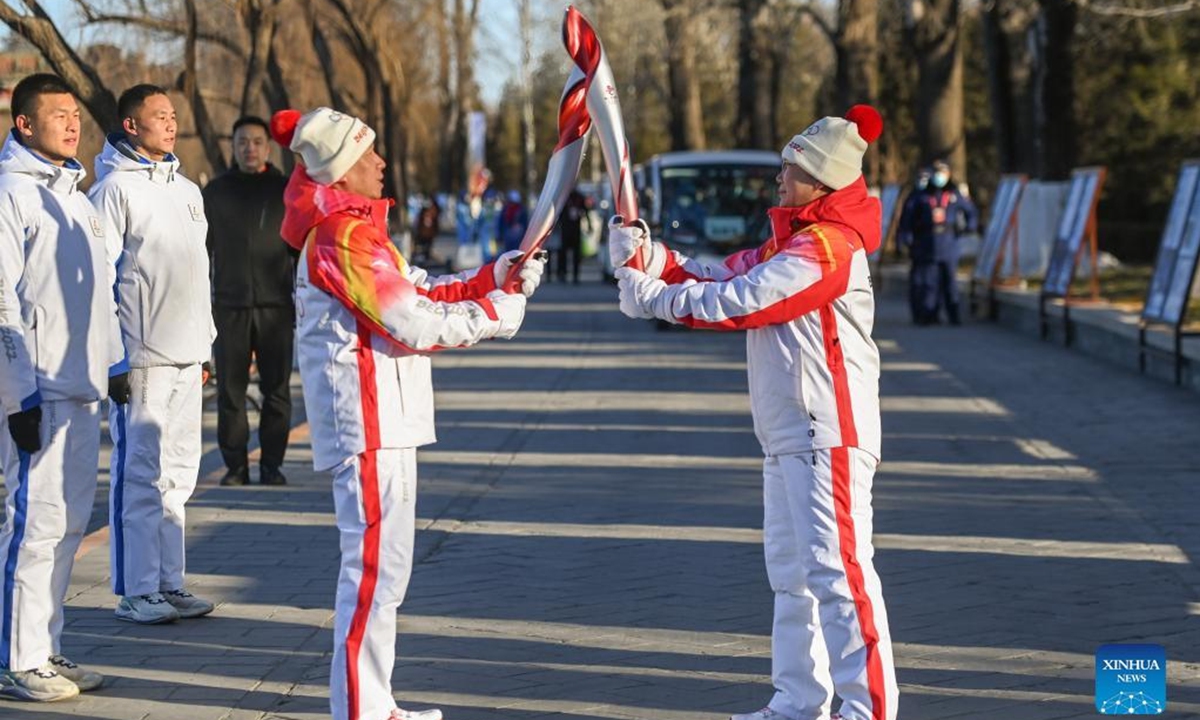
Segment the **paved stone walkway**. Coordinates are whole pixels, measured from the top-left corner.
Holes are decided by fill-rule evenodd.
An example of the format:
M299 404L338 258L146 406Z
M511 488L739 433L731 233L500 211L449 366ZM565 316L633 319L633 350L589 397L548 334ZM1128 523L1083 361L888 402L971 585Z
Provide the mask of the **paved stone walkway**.
M441 706L450 720L525 718L713 720L760 706L769 696L768 636L772 601L761 559L760 451L751 431L741 336L657 330L618 316L613 289L597 284L547 287L536 297L521 338L437 358L440 443L422 452L417 567L402 615L395 685L402 704ZM1193 395L986 325L918 330L907 326L900 302L882 301L877 333L884 358L885 462L876 480L878 558L896 643L904 720L1093 718L1093 652L1112 642L1161 642L1170 658L1169 718L1200 717L1200 512L1200 404ZM191 589L221 603L213 617L160 627L131 626L113 619L103 514L77 565L69 603L65 650L111 676L110 686L74 701L45 707L0 702L3 720L58 718L308 720L326 716L331 608L338 556L327 478L311 472L306 425L299 423L287 467L289 487L220 489L216 451L208 453L200 493L188 507ZM215 448L212 417L207 418L207 449Z

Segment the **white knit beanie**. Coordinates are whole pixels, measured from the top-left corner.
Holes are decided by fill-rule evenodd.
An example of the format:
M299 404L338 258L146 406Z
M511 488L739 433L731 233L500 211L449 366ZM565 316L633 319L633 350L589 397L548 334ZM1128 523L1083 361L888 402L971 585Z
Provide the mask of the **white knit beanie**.
M271 133L275 140L300 155L309 176L318 183L329 185L341 179L360 158L373 146L376 136L375 132L358 118L325 107L320 107L302 116L297 110L278 111L271 119Z
M869 144L880 136L883 126L882 118L875 109L867 105L856 105L847 112L845 117L825 117L815 122L800 134L795 136L783 149L781 154L784 161L798 165L818 181L833 190L839 190L855 182L862 174L862 160Z

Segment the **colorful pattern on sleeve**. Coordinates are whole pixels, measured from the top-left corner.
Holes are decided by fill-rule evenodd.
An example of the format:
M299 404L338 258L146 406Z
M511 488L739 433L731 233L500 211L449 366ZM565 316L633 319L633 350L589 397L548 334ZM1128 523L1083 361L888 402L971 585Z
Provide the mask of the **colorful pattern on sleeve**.
M416 288L405 277L406 262L390 242L378 242L372 228L365 220L348 216L336 216L316 227L306 247L309 276L316 286L337 298L374 331L403 346L388 330L384 321L386 308L413 299L418 295Z
M745 330L787 323L828 304L844 293L848 284L853 247L849 238L834 227L814 225L803 229L782 243L769 242L755 251L757 263L748 271L728 281L679 286L669 289L671 313L676 321L689 327L718 330Z

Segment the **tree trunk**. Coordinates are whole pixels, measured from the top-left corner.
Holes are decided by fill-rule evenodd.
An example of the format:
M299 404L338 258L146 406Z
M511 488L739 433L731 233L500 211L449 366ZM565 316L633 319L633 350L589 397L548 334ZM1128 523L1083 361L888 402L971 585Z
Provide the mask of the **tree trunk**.
M310 10L310 25L314 48L321 69L324 82L332 106L336 109L350 110L350 108L337 80L332 50L327 38L315 14Z
M836 60L837 112L842 113L855 104L864 103L876 106L878 98L878 0L841 0L838 5L839 21L835 44ZM878 182L880 162L877 148L870 148L864 160L864 171L869 183Z
M1003 173L1017 172L1019 166L1019 160L1015 151L1014 110L1012 75L1012 64L1008 38L1003 24L1002 0L994 0L983 15L983 24L985 51L987 59L989 95L997 150L999 170Z
M115 95L105 86L92 66L85 63L63 37L54 23L36 0L24 0L24 5L30 9L30 15L18 14L9 3L0 2L0 19L13 31L31 43L43 56L56 74L64 80L100 127L106 131L120 127Z
M765 54L758 46L757 20L766 0L740 0L737 4L738 18L738 60L737 109L734 132L737 144L747 147L760 147L756 133L761 130L758 115L759 109L767 97L761 93L760 77L762 73Z
M535 197L537 190L537 169L535 165L536 149L536 134L532 96L532 58L533 48L532 35L531 0L520 0L520 27L521 49L520 73L521 79L521 115L523 170L523 179L522 188L525 198Z
M252 110L251 106L255 99L254 95L261 85L266 63L266 57L269 52L269 34L274 25L265 21L262 0L245 0L239 4L238 11L249 40L247 61L239 106L239 115L249 114Z
M450 31L447 26L449 21L446 13L444 0L439 0L435 4L436 12L435 17L437 45L437 81L439 97L439 122L437 130L438 156L438 188L449 191L457 191L455 167L451 155L452 135L455 119L454 94L452 84L451 51Z
M693 9L687 3L676 0L666 0L663 5L666 10L665 26L668 44L670 128L672 150L699 150L706 148L699 79L697 74L695 44L693 29Z
M450 155L454 172L455 186L465 186L465 180L470 169L465 167L466 159L466 118L471 106L474 82L473 64L474 33L478 18L479 0L471 0L469 11L464 8L464 0L455 0L454 37L455 70L453 123L451 127L451 140Z
M185 68L180 78L180 89L188 99L191 105L194 124L214 176L224 172L228 166L210 117L199 85L197 65L197 46L198 18L195 0L185 0L185 8L188 30L185 40Z
M1039 176L1045 179L1058 180L1067 179L1076 163L1076 150L1074 112L1073 40L1077 18L1077 7L1072 0L1041 0L1039 16L1035 24L1038 51L1035 68L1035 131L1038 142Z
M267 99L270 112L274 113L291 106L288 90L276 49L275 36L277 35L278 21L275 21L272 31L272 39L267 59L267 72L263 82L263 92Z
M922 163L926 164L936 159L943 159L949 163L956 178L961 181L966 180L966 153L963 116L962 57L959 27L959 0L932 0L926 4L919 0L909 0L910 36L918 58L917 124Z

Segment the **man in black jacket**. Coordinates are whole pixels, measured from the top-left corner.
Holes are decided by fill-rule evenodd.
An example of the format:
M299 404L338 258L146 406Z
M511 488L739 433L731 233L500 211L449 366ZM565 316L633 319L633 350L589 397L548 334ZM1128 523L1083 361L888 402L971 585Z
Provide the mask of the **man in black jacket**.
M228 470L221 485L246 485L249 481L248 456L249 427L245 405L252 357L257 364L263 398L259 431L261 449L260 482L265 485L287 484L280 470L287 446L291 417L290 379L293 362L295 252L280 238L286 177L268 162L270 144L268 124L259 117L248 116L238 119L233 126L234 167L208 184L203 191L209 225L208 246L213 268L213 314L218 333L215 348L218 383L218 443Z

